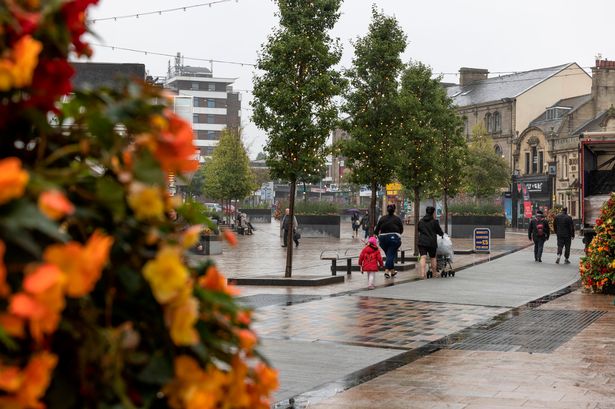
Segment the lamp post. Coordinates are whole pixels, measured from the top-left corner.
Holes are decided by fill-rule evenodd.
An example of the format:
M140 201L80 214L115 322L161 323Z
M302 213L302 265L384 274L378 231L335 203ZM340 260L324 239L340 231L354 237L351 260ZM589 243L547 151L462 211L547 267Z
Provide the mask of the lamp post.
M517 178L519 176L519 172L516 168L512 174L512 187L511 191L512 211L511 225L518 228L518 199Z
M556 187L557 165L557 157L555 151L555 146L556 134L551 126L549 137L551 144L550 160L548 164L548 174L550 177L551 186L550 203L550 208L552 209L556 202Z

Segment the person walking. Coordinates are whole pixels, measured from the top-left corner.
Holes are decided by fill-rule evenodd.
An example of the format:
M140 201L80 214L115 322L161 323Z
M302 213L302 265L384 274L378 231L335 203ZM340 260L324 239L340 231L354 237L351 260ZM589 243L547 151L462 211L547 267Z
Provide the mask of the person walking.
M550 234L550 230L548 222L544 217L542 210L538 210L534 219L530 223L528 230L528 239L534 241L534 253L536 262L542 262L542 255L545 241L549 239Z
M351 219L352 228L353 232L353 238L358 238L359 234L359 228L361 225L361 220L359 216L358 212L353 212Z
M426 209L426 213L422 219L418 222L418 247L420 258L420 275L422 279L428 278L433 275L433 273L437 271L437 260L436 256L437 248L437 235L443 237L444 233L441 228L438 221L434 216L435 208L429 205ZM431 275L428 275L426 271L426 261L427 255L429 255L431 267Z
M370 237L366 245L360 253L358 262L362 273L367 272L368 280L368 289L373 291L374 287L375 275L384 264L383 259L378 246L376 237Z
M556 263L559 265L563 248L565 248L564 256L566 264L570 264L569 258L570 254L571 242L575 235L573 219L567 212L567 208L563 207L562 212L555 217L553 225L554 231L557 237L557 254Z
M290 214L289 208L285 208L285 214L283 218L281 223L283 231L283 243L282 247L287 247L288 235L290 227L290 221L289 212ZM299 245L299 236L297 232L298 224L297 220L295 216L293 216L293 240L297 248Z
M401 245L401 235L403 232L403 223L401 219L395 215L396 206L393 204L387 205L387 215L383 216L379 219L374 231L374 235L378 236L380 246L386 254L385 271L385 277L387 278L394 277L397 273L394 269L394 263L397 255L397 251Z
M364 232L364 239L368 239L369 235L369 212L367 211L361 220L361 226Z

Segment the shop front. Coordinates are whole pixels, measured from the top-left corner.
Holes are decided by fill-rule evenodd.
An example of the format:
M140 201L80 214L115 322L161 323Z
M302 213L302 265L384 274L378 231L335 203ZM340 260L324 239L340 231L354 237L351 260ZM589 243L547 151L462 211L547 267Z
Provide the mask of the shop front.
M520 228L527 228L531 219L538 210L542 210L546 215L547 210L551 208L552 204L552 178L547 175L542 175L538 176L513 176L512 205L513 209L512 226Z

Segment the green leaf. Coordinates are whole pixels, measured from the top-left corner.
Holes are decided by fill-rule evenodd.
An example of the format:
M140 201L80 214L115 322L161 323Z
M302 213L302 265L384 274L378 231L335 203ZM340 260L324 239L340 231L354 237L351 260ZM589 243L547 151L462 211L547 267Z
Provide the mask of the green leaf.
M173 368L171 363L169 357L161 352L156 352L151 358L148 364L141 372L138 376L138 378L141 382L159 385L165 385L173 376Z
M134 175L136 179L144 183L152 185L164 185L165 181L165 176L158 162L150 152L145 150L139 152L135 158L134 169Z
M99 199L112 213L115 221L124 219L126 213L125 194L124 188L116 180L106 175L105 177L101 178L96 181L96 193Z

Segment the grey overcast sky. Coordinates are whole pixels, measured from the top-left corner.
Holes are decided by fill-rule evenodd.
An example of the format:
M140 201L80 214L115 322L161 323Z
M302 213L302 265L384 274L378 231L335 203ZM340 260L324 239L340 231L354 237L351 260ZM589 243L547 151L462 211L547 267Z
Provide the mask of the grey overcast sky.
M609 59L615 59L615 44L613 40L612 19L615 14L615 2L611 0L518 0L514 1L480 0L344 0L340 20L331 34L340 39L345 49L340 67L349 67L353 56L351 40L366 33L371 15L371 5L375 4L387 14L396 16L410 41L403 59L422 61L438 73L446 73L444 81L457 82L456 72L463 66L489 69L490 72L512 72L576 62L583 67L591 67L597 54ZM97 22L91 27L100 38L91 41L108 45L171 54L180 52L187 57L254 63L261 46L277 24L274 0L233 0L224 3L158 15L143 16L136 18ZM202 3L211 0L101 0L89 15L91 19L147 12ZM144 63L149 73L155 76L166 75L169 57L159 56L95 47L93 61ZM266 142L266 134L251 123L249 105L252 95L244 91L242 117L244 129L244 139L252 157L256 156ZM214 63L214 76L236 78L235 89L246 91L252 89L253 67ZM185 65L210 65L186 59Z

